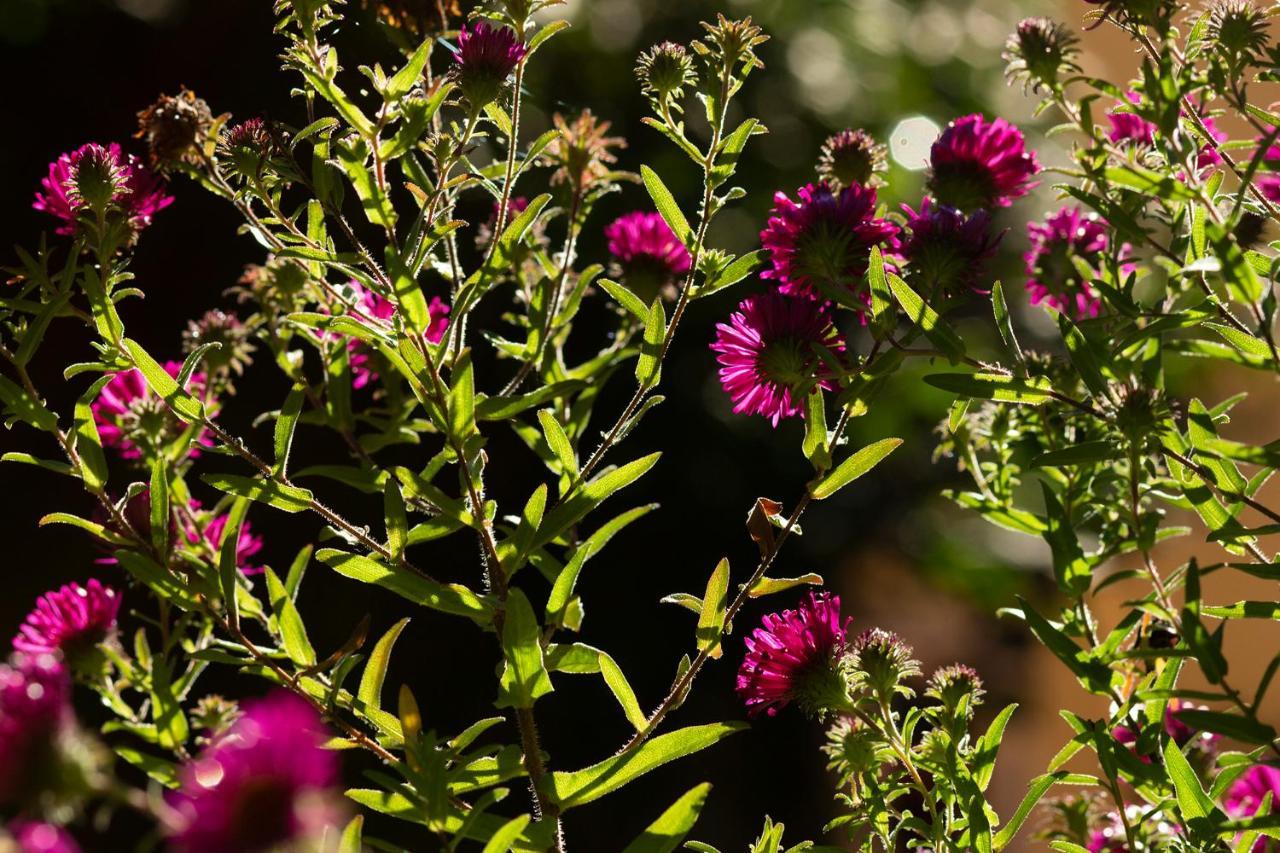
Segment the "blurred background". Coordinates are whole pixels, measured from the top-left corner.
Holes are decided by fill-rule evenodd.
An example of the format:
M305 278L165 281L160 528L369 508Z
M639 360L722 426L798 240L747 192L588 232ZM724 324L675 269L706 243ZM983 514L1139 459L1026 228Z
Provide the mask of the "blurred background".
M718 219L711 242L734 251L754 249L774 192L806 183L825 136L847 126L867 128L891 146L888 203L918 204L928 144L951 118L977 110L1023 123L1044 164L1063 164L1066 156L1033 117L1035 100L1004 84L1000 47L1018 20L1033 13L1063 18L1077 30L1084 3L997 0L573 0L560 10L575 26L541 53L527 82L525 137L549 127L551 114L590 106L631 142L619 165L634 170L648 162L692 208L697 179L685 157L637 122L646 112L631 73L636 53L658 40L690 41L713 14L752 15L774 38L759 51L768 68L750 78L741 108L764 119L771 132L751 145L738 174L750 197ZM810 511L773 572L780 577L818 571L839 594L857 629L880 625L913 644L927 671L959 660L974 665L988 682L987 719L1014 698L1022 705L1006 737L994 783L997 808L1005 816L1069 734L1055 710L1100 711L1016 623L994 615L1018 593L1046 601L1051 594L1047 548L1038 540L1002 532L951 507L938 491L960 481L948 459L933 465L934 427L945 414L945 400L905 374L854 429L854 445L894 434L908 440L874 475ZM34 243L47 225L29 203L49 160L87 141L131 143L137 110L184 85L238 120L260 114L301 125L292 78L277 71L280 48L267 0L0 0L0 70L6 127L0 138L0 231L8 242ZM664 461L614 508L660 498L663 508L621 534L583 576L589 607L581 640L611 650L647 707L662 697L692 636L691 614L657 602L665 593L701 590L715 561L728 555L741 578L756 561L742 522L757 495L792 502L810 473L799 449L802 426L732 416L706 345L744 289L694 304L664 372L666 403L649 416L614 459L662 448ZM739 851L758 833L765 813L788 826L788 840L823 839L822 826L836 814L816 726L788 711L689 761L677 763L565 822L573 850L618 850L676 797L703 779L714 783L712 798L693 837ZM186 319L234 302L223 293L262 253L250 237L237 235L235 211L182 179L171 187L178 200L145 234L132 267L147 299L129 302L125 318L133 335L160 357L176 357ZM27 466L0 467L0 531L9 548L0 630L13 630L40 592L95 571L93 544L64 528L37 529L37 519L54 510L88 513L88 499L67 482ZM476 630L418 615L398 645L389 681L414 686L428 726L450 733L491 712L493 645ZM587 765L619 747L628 729L601 680L560 678L557 692L539 704L545 746L558 769ZM302 592L302 609L318 649L337 647L366 612L374 611L376 633L402 615L397 601L312 567ZM764 605L748 606L722 661L708 667L673 725L742 717L732 687L743 635L758 623ZM1053 328L1022 296L1023 223L1054 205L1049 179L1037 194L999 217L1009 233L994 271L1033 331ZM280 404L286 389L269 363L253 366L221 419L256 446L270 440L252 415ZM60 366L90 355L81 333L67 325L52 331L36 378L62 412L84 383L64 384ZM354 90L358 63L396 64L396 55L355 0L337 41ZM490 486L508 512L538 470L518 444L494 438ZM258 510L251 517L258 530L270 531L262 559L281 567L317 532L312 521ZM1106 27L1084 37L1085 69L1125 80L1136 62L1128 45ZM615 216L649 202L634 186L603 204L585 253L601 256L600 228ZM1223 375L1224 389L1248 381L1265 393L1237 411L1263 431L1276 400L1269 382ZM376 523L377 507L342 494L341 486L324 481L316 486L350 516ZM0 435L0 447L52 455L34 434L22 428ZM376 820L369 830L413 849L428 849L413 830ZM209 673L204 688L238 695L261 688ZM978 309L958 322L975 341L991 334L989 318ZM619 409L630 389L620 380L598 407L601 422ZM302 435L298 450L317 460L342 451ZM603 711L586 727L570 706L582 700ZM468 542L455 551L460 580L475 558ZM1275 642L1240 631L1240 647ZM795 594L767 600L771 610L790 604ZM361 766L349 761L349 780L358 784ZM1230 589L1222 600L1260 596ZM117 840L133 829L116 819ZM1169 565L1190 551L1168 550Z

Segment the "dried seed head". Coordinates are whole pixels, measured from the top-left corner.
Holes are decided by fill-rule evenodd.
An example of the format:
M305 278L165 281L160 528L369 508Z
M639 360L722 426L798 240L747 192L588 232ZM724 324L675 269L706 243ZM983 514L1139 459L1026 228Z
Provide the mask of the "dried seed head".
M243 374L244 367L252 362L251 356L255 349L249 331L236 315L214 308L197 320L191 320L183 334L183 351L188 354L207 344L217 344L221 345L206 351L203 361L211 375L225 374L228 370L238 375Z
M137 136L144 139L147 144L151 166L162 172L180 163L199 163L215 121L208 104L185 87L176 96L162 95L150 106L138 113L139 130Z
M1069 28L1046 17L1033 17L1022 20L1006 43L1003 57L1007 63L1006 76L1011 80L1021 80L1026 87L1038 92L1043 88L1053 91L1059 88L1061 75L1080 70L1076 62L1078 38Z
M618 160L613 150L627 147L625 138L605 136L611 126L611 122L599 120L588 108L570 121L558 113L552 118L559 135L547 148L546 160L558 167L552 178L552 184L568 184L577 192L583 192L593 184L605 178L611 171L610 166Z

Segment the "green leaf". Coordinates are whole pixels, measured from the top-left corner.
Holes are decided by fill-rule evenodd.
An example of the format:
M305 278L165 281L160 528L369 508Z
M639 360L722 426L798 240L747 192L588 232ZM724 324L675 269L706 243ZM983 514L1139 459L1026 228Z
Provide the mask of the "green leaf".
M1092 566L1085 557L1074 529L1057 497L1047 484L1042 481L1041 485L1046 511L1047 528L1042 535L1051 549L1055 577L1060 588L1069 595L1079 597L1089 590L1092 579Z
M805 412L805 432L802 448L805 457L811 461L816 473L821 474L830 468L831 460L827 429L824 395L821 386L815 385L806 397Z
M448 400L449 427L450 435L460 442L464 441L476 432L474 372L472 368L470 349L466 349L460 354L454 365L452 377L453 381Z
M714 659L721 657L722 649L720 645L724 624L730 573L730 565L727 558L722 558L717 564L708 580L700 612L697 628L697 647L699 651L708 650L708 656Z
M1164 751L1165 766L1175 789L1179 810L1188 823L1210 818L1216 812L1216 807L1205 793L1195 772L1174 740L1170 739L1165 742Z
M492 617L492 605L476 596L474 592L458 584L445 585L413 573L406 569L392 569L367 557L334 549L322 549L315 554L318 560L346 577L365 583L375 584L391 591L415 603L444 612L467 617L486 624Z
M316 662L316 655L307 635L300 613L285 586L271 568L267 567L264 571L269 598L278 623L285 650L291 660L295 663L305 667L313 666Z
M1113 460L1121 457L1123 450L1112 440L1096 440L1072 445L1059 450L1047 452L1034 458L1031 463L1032 467L1065 467Z
M1005 707L991 723L975 745L972 765L974 782L980 790L986 791L993 776L997 755L1007 723L1018 706L1014 703Z
M150 508L149 521L151 542L157 553L166 555L169 551L169 539L171 523L168 475L165 460L160 456L153 463L150 480L149 501Z
M297 383L290 391L276 420L274 435L274 443L275 463L272 470L278 476L284 476L287 471L287 466L293 438L305 398L305 387Z
M381 710L381 692L394 644L410 620L406 617L394 624L380 639L375 646L362 674L356 697L367 707L377 710Z
M364 818L362 814L358 814L347 823L338 842L337 853L359 853L363 850L362 841L362 833Z
M661 363L662 349L666 334L666 316L661 294L654 299L647 314L640 353L635 370L636 379L642 388L649 388L658 384L661 374Z
M1013 840L1035 807L1052 786L1068 775L1064 770L1057 773L1047 774L1037 777L1030 783L1028 792L1018 806L1014 814L995 836L994 843L995 850L1002 850Z
M1010 315L1004 295L1002 283L998 281L993 284L991 294L994 319L1002 340L1009 353L1020 368L1024 365L1024 357L1013 329Z
M384 95L388 103L399 101L409 92L422 75L435 40L427 38L423 41L410 57L404 66L392 77L388 80Z
M752 599L786 591L800 585L812 585L821 586L824 582L822 576L815 573L810 573L802 576L790 578L778 578L762 577L747 593Z
M642 180L658 211L676 236L686 248L692 250L694 243L694 234L673 196L658 175L646 165L641 165Z
M512 819L501 826L489 839L483 848L482 853L507 853L512 849L531 820L530 816L526 814Z
M614 299L623 308L638 319L647 322L649 315L649 309L644 305L643 301L625 286L609 279L601 278L597 281Z
M1106 180L1110 183L1136 190L1144 195L1157 197L1169 201L1190 201L1196 198L1195 194L1182 182L1170 176L1129 163L1123 166L1107 168L1105 172Z
M93 493L100 493L107 482L109 471L91 406L101 390L112 379L109 375L93 383L86 393L80 397L74 408L73 423L76 453L80 460L79 470L86 488Z
M241 497L234 501L223 528L218 546L218 575L223 603L232 626L239 626L238 553L242 527L249 508L249 499Z
M1058 314L1058 324L1070 358L1085 385L1094 396L1106 395L1107 382L1103 374L1096 354L1080 329L1064 314Z
M547 621L557 624L562 624L566 608L572 596L579 576L587 561L596 554L621 530L634 521L658 507L655 503L630 509L603 525L575 549L569 560L556 579L546 607Z
M500 683L501 694L498 707L532 708L537 699L554 690L545 666L540 627L527 598L520 589L511 589L507 598L502 634L502 642L505 664Z
M145 351L141 346L131 339L125 339L123 343L135 365L143 375L149 387L183 420L190 423L203 421L204 417L203 405L180 386L170 374Z
M957 395L975 398L1030 405L1039 405L1051 400L1051 387L1048 381L1042 378L1018 379L1008 375L993 373L947 373L924 376L926 384Z
M602 502L620 490L636 481L656 464L662 454L654 453L605 472L582 486L559 506L546 516L532 547L538 548L554 540Z
M738 283L750 275L764 263L767 256L765 250L757 250L740 256L719 271L713 278L703 283L693 295L694 299L702 298Z
M1270 361L1273 356L1270 346L1264 341L1236 328L1213 322L1205 322L1201 325L1212 330L1243 355L1249 358Z
M313 494L308 490L293 486L286 486L275 481L230 474L213 473L201 475L203 481L221 491L237 496L264 503L286 512L293 513L305 511L311 507L313 500Z
M923 330L928 339L954 363L962 359L965 353L964 343L957 333L903 280L892 273L887 273L889 288L909 319Z
M562 472L572 478L577 478L579 470L577 458L573 446L563 428L551 409L543 409L538 412L537 416L542 428L544 438L549 448L560 464Z
M30 396L20 387L6 377L0 376L0 401L4 402L8 414L30 424L38 429L48 432L55 432L58 428L57 417L40 401Z
M591 802L617 790L637 778L670 762L700 751L747 727L745 723L733 722L688 727L646 740L638 746L607 758L589 767L573 772L558 771L551 774L550 796L564 811Z
M404 500L396 480L388 477L384 485L384 513L387 538L387 549L391 554L393 562L402 562L409 539L407 514Z
M889 438L874 443L863 448L844 460L829 474L815 485L810 485L810 494L814 500L822 500L828 498L847 485L870 471L901 444L903 440L896 438Z
M622 708L627 719L635 728L637 732L643 731L647 724L647 719L640 707L634 692L621 669L610 655L600 650L598 654L599 671Z
M163 658L157 657L152 659L151 680L152 718L159 736L160 745L171 750L176 750L185 744L190 734L188 723L181 706L173 692L169 665Z
M686 793L660 815L639 837L626 847L623 853L671 853L692 829L698 819L712 785L704 782Z

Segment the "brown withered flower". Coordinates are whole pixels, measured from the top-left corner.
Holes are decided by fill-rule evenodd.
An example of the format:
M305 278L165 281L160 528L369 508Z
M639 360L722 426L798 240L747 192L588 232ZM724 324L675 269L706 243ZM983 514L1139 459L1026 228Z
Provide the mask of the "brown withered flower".
M207 103L190 90L184 87L177 96L162 95L152 104L138 114L139 130L136 136L145 140L148 149L150 166L162 172L180 163L198 163L215 124L215 120Z
M558 113L553 116L553 122L560 135L547 147L546 161L558 167L551 180L553 184L568 184L577 192L582 192L608 175L617 158L612 149L626 148L625 138L606 136L612 123L598 119L588 108L571 121Z

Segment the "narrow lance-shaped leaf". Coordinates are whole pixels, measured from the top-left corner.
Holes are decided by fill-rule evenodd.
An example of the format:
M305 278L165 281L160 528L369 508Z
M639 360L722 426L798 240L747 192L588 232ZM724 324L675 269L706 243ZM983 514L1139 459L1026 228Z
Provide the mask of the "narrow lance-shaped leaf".
M249 498L241 497L234 501L221 535L218 551L218 573L223 603L232 626L238 626L239 619L237 591L238 583L238 549L243 523L247 515L249 504Z
M201 476L202 480L215 488L230 494L261 502L286 512L295 513L309 509L313 500L313 495L309 490L293 486L286 486L275 481L230 474L206 474Z
M393 478L388 477L384 485L384 513L387 538L387 548L394 562L403 561L408 539L408 522L405 504L397 481Z
M681 211L673 196L656 172L647 166L642 164L641 169L642 180L659 213L682 244L691 249L694 242L694 236L687 219Z
M501 694L498 707L531 708L537 699L554 690L545 666L539 626L527 597L518 589L512 589L508 595L502 632L502 642L505 664L501 679Z
M708 657L719 658L722 653L721 640L724 624L731 565L726 557L719 561L708 580L697 627L697 646L699 651L708 650Z
M810 494L814 500L825 500L842 488L870 471L901 444L903 440L896 438L889 438L874 443L863 448L844 460L829 474L810 489Z
M394 644L410 620L406 617L393 625L375 645L361 678L356 696L365 706L377 710L381 710L381 692Z
M640 387L647 388L657 385L660 380L662 347L666 334L666 317L661 295L654 299L646 319L640 353L636 366L635 374Z
M125 339L123 344L136 366L143 375L148 385L179 417L188 422L198 422L203 420L204 412L202 404L179 385L175 379L138 344L130 339Z
M647 723L647 719L640 707L633 690L621 669L611 656L601 650L598 654L599 668L603 678L622 708L627 719L638 732L643 731Z
M285 587L273 570L268 567L264 571L270 603L275 614L286 653L294 663L304 666L313 666L316 661L316 656L308 637L300 613Z
M745 728L746 723L734 722L692 726L652 738L633 748L609 757L596 764L578 771L569 772L561 771L552 773L549 795L564 811L591 802L617 790L637 778L670 762L700 751Z
M560 464L563 473L567 474L571 478L576 478L579 469L575 451L564 429L550 409L539 410L537 417L542 428L544 438L553 455Z
M80 461L79 471L87 489L94 493L100 493L108 480L108 468L101 441L92 410L92 404L104 386L111 381L112 376L104 376L95 382L77 402L74 409L73 422L76 454Z
M278 475L283 476L287 471L288 459L294 435L305 397L305 388L301 385L295 385L289 392L277 418L274 433L274 441L275 463L272 470Z
M150 480L149 499L149 521L151 542L158 554L167 554L169 550L170 524L170 510L168 472L165 459L159 456L153 463Z
M658 817L642 834L626 847L623 853L673 853L693 828L704 806L711 788L710 783L703 783L684 794Z

